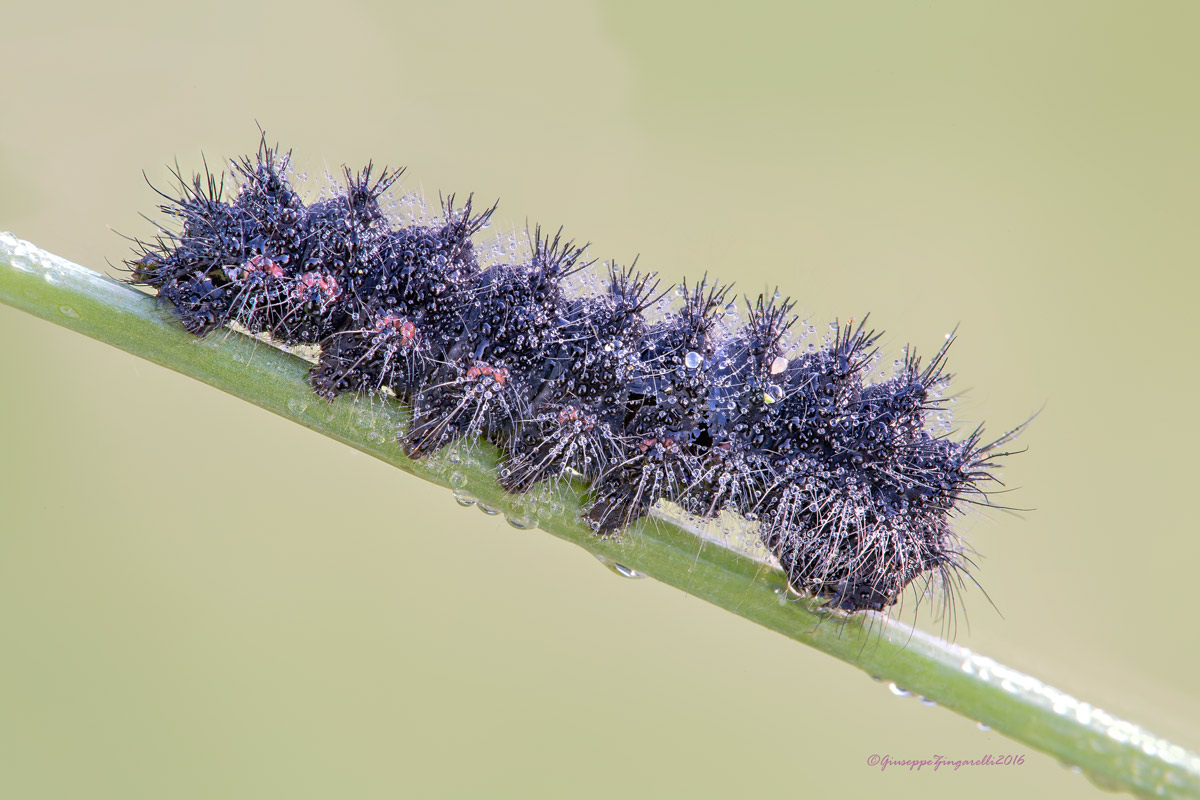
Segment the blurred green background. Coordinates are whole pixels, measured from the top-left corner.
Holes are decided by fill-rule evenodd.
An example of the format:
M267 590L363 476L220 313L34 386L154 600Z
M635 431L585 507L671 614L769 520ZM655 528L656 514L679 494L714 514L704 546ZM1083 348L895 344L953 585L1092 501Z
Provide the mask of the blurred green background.
M147 235L156 200L139 173L164 186L174 158L187 172L255 148L260 124L314 177L371 159L410 167L405 187L502 198L496 229L538 221L595 243L594 256L640 261L673 280L709 271L752 293L777 284L817 323L871 312L890 357L909 341L927 354L961 321L953 356L960 425L1006 429L1047 406L1003 474L1022 513L973 513L960 526L982 555L977 576L989 595L969 590L956 640L1195 749L1200 747L1200 695L1193 587L1200 551L1195 522L1198 245L1200 6L1187 2L674 4L604 3L346 3L5 3L0 65L0 227L80 263L111 272L129 250L118 232ZM215 390L0 306L0 797L707 797L885 793L890 797L1094 796L1083 777L946 711L895 697L858 671L655 582L620 580L580 549L456 505L450 495ZM966 758L1028 752L1025 766L915 773L867 768L867 756Z

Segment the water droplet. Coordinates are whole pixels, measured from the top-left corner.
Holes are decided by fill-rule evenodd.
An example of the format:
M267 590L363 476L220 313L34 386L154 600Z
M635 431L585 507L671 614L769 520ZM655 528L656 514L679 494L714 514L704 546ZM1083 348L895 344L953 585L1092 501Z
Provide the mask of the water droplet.
M990 731L991 727L982 722L978 722L977 725L978 729L982 731Z
M450 484L453 489L462 489L467 485L468 479L463 473L455 471L450 475Z
M537 527L537 520L515 514L506 515L506 520L511 527L520 530L528 530Z
M459 464L462 460L462 455L460 450L457 446L450 448L447 452L447 460L452 464Z
M770 385L764 390L763 399L765 403L770 404L776 403L783 399L784 395L784 391L783 388L777 385Z
M308 404L294 398L287 401L287 407L291 413L299 415L305 412L308 407Z
M66 305L63 305L59 307L60 312L66 316L73 319L80 319L80 314L70 306Z
M462 490L454 490L453 494L456 502L463 507L469 507L477 503L476 499L468 493Z
M497 515L501 513L500 509L488 506L481 502L478 502L477 506L479 510L488 515L492 516Z
M614 561L604 556L598 555L595 557L613 572L622 577L632 579L641 579L648 576L635 570L627 566Z
M695 351L689 351L685 356L685 366L689 369L696 369L700 367L703 362L703 356Z
M770 374L775 375L781 374L787 369L789 362L787 358L780 356L772 360L770 367Z
M922 705L933 707L937 705L936 701L930 699L924 696L920 696L919 700Z
M613 563L611 569L617 574L623 577L631 579L639 579L647 577L644 574L622 564L618 563Z
M910 692L899 687L894 682L890 682L888 685L889 690L895 695L899 697L906 697L910 696Z
M1115 793L1124 790L1121 784L1115 777L1089 771L1079 770L1093 785L1102 790Z

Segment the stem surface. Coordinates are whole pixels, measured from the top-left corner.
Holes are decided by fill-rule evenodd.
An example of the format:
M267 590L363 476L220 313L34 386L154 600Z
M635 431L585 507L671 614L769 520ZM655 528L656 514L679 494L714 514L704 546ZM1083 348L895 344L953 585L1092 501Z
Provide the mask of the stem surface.
M986 657L871 611L849 615L821 609L819 602L789 594L783 572L766 561L679 521L653 518L638 522L618 539L598 539L578 517L587 487L567 485L540 493L536 500L504 493L495 480L498 451L486 444L420 461L407 459L395 440L396 431L408 423L408 412L394 400L365 402L344 396L331 404L312 394L307 379L308 361L234 331L196 340L151 296L0 232L0 301L216 387L434 483L453 489L463 502L475 501L504 512L516 527L536 526L582 547L613 566L645 574L819 650L980 723L1082 770L1097 786L1147 797L1200 798L1200 756Z

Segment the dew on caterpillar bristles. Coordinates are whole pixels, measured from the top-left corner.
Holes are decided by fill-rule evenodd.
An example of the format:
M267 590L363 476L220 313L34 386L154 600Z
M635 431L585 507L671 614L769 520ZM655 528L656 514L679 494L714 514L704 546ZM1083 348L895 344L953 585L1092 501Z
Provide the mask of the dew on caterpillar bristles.
M952 521L972 507L991 507L1004 447L1024 426L989 442L980 427L956 439L948 406L946 360L955 332L926 360L906 345L890 370L881 368L880 335L863 315L831 322L824 336L777 291L744 297L710 275L669 287L637 263L600 262L560 230L493 231L482 241L496 209L468 195L441 195L436 208L397 187L403 170L347 169L307 203L294 188L289 156L262 138L256 155L231 161L233 181L206 171L187 181L177 166L178 195L163 193L160 208L176 226L164 226L127 261L131 282L152 287L197 337L233 327L311 357L311 388L327 401L345 393L377 403L395 397L411 409L411 422L398 441L410 458L448 460L477 440L488 440L502 452L498 478L505 491L522 495L578 479L590 486L582 517L599 536L616 536L642 517L667 514L708 538L738 530L746 556L783 571L787 586L841 612L888 611L908 589L919 602L936 587L950 616L965 581L971 581L972 555ZM509 521L517 528L537 524L533 512Z

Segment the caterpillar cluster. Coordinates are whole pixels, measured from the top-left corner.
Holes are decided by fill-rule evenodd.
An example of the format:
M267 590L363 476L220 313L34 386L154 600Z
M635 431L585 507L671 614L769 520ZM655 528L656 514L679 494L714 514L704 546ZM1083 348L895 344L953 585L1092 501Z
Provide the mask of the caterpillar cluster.
M599 536L614 535L663 499L705 518L730 510L758 523L761 540L780 562L795 590L817 595L842 610L885 609L922 575L952 589L968 573L968 552L949 521L964 503L985 502L999 448L1012 434L985 443L979 429L957 441L927 428L927 417L940 411L947 344L926 363L910 354L883 380L867 382L879 335L863 323L838 325L824 345L798 349L792 344L793 302L760 296L749 304L749 316L728 322L729 288L705 280L676 288L677 301L668 306L653 274L608 264L596 292L571 292L572 276L591 268L583 247L537 230L527 260L483 265L471 240L495 211L447 199L437 222L396 226L379 203L401 172L345 169L345 187L307 205L289 183L289 156L263 142L256 155L231 162L239 187L230 200L224 199L224 176L197 175L160 208L179 225L138 246L130 280L155 288L189 331L200 337L230 321L282 343L320 346L310 385L320 397L390 392L412 407L412 422L400 441L408 456L420 458L459 438L486 438L502 450L501 484L512 493L567 475L586 478L592 488L584 516Z

